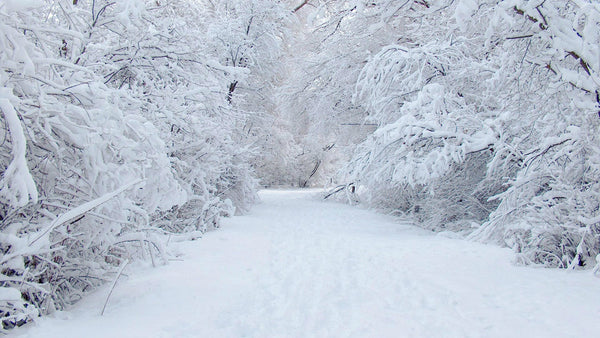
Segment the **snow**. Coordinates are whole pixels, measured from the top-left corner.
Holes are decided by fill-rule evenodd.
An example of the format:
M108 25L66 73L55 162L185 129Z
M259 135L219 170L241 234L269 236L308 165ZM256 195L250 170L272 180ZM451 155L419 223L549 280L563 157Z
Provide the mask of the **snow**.
M30 327L14 331L20 337L318 337L436 337L593 337L600 331L600 280L590 273L514 266L511 262L512 253L506 249L435 235L394 218L351 206L318 200L316 191L279 191L261 191L262 202L247 215L225 220L222 228L206 234L201 240L171 244L171 248L181 251L183 259L154 269L129 264L117 283L103 316L99 315L109 290L107 285L70 310L40 319Z
M0 3L0 11L4 11L8 13L25 10L41 6L43 2L40 0L3 0L3 3Z
M85 203L66 212L58 217L49 225L37 236L30 242L30 246L42 238L55 228L60 225L88 212L89 211L104 203L128 189L137 184L143 181L139 179L129 183L118 189L93 200Z
M10 101L13 96L9 88L0 87L0 108L11 136L13 159L2 175L0 182L0 202L7 202L11 205L20 207L25 205L30 201L37 202L38 196L38 192L27 163L26 154L27 149L26 142L26 138L18 115Z
M21 295L20 291L14 288L2 287L0 287L0 300L7 301L20 301L21 299Z
M466 31L467 25L464 23L471 19L469 18L478 10L478 3L474 0L461 0L457 5L454 15L456 21L462 31Z

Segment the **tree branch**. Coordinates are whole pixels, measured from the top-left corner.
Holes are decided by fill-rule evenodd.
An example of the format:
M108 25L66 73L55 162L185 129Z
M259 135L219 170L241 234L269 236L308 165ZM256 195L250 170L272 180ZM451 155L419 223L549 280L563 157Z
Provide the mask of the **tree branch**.
M296 7L292 12L295 13L297 12L306 5L308 4L309 0L304 0L301 4Z

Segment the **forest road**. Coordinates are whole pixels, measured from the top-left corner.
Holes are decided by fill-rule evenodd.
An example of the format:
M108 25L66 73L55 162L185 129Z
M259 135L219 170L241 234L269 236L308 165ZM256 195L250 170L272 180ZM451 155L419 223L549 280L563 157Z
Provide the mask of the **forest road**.
M40 320L29 328L17 330L19 336L38 337L591 337L600 335L600 280L588 271L567 272L556 270L513 266L511 250L466 241L447 234L433 234L394 218L359 208L334 202L323 202L314 190L300 191L269 190L260 192L262 202L254 207L249 214L225 220L221 229L208 233L200 240L176 244L183 260L155 268L128 267L113 292L104 316L99 315L109 287L102 288L71 309Z

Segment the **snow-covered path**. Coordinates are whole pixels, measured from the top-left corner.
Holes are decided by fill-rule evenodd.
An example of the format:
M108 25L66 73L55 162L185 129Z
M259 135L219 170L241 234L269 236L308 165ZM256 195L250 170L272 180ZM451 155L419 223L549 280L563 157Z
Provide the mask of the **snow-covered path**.
M103 288L71 310L40 321L32 327L16 333L33 337L590 337L600 336L600 279L592 276L590 272L572 272L511 266L511 251L436 235L397 222L392 218L355 207L317 200L310 191L265 191L260 194L263 202L255 207L249 215L226 220L222 229L206 234L202 240L180 244L185 259L154 269L129 271L113 292L105 316L98 316L109 288Z

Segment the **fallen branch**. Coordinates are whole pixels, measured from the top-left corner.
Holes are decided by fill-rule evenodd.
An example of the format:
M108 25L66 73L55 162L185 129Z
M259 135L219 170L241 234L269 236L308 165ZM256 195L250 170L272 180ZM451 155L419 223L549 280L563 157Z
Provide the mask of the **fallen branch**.
M331 190L325 195L323 199L326 199L346 189L351 189L351 192L354 193L354 183L348 183L350 184L340 185L337 186Z

